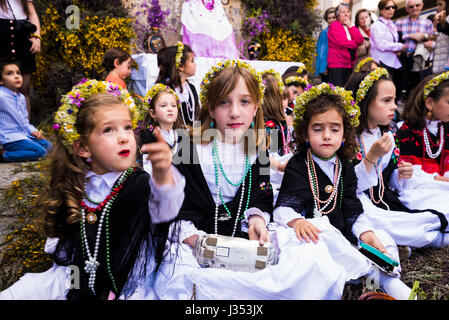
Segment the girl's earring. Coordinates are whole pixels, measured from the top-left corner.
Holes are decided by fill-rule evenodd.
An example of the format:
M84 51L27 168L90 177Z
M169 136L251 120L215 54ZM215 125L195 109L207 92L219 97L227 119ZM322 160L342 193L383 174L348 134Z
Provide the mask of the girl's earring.
M345 144L345 142L341 142L341 146L344 146Z
M210 124L210 128L213 128L214 126L214 120L212 117Z
M308 141L305 142L306 147L310 147L310 142Z
M430 110L428 110L427 114L427 118L430 119L432 118L432 111Z
M89 157L84 160L88 163L91 163L92 161L93 160Z

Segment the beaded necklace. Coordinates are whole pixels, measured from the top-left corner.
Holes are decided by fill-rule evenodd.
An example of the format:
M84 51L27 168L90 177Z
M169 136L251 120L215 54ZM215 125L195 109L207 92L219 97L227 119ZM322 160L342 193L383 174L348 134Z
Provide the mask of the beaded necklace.
M114 278L112 272L110 261L109 224L109 216L110 210L116 198L118 192L122 189L124 184L127 179L135 170L135 168L130 168L121 174L119 178L112 188L110 194L95 208L87 207L83 200L81 203L82 208L81 211L82 219L80 225L80 230L83 254L86 257L84 271L89 274L88 287L95 295L95 287L96 271L100 264L98 260L98 253L103 225L105 223L106 258L106 265L108 274L111 280L114 291L118 294L118 289ZM85 221L91 222L86 217L86 211L93 213L102 209L97 231L93 254L90 250L87 235ZM89 198L88 199L86 193L85 196L89 201L93 203Z
M287 133L285 136L284 132L284 128L281 123L282 122L279 122L280 130L282 135L283 147L284 155L288 154L290 151L290 149L288 145L288 141L290 141L290 133L287 127L286 129ZM287 138L286 136L287 134Z
M381 163L382 157L380 157L374 165L378 179L379 184L378 195L378 199L380 200L376 200L374 196L373 187L370 187L369 190L371 200L376 204L382 203L386 206L388 211L390 211L390 209L388 205L383 201L383 197L385 190L385 186L383 178ZM360 152L362 156L362 161L366 156L366 151L362 136L363 135L358 135L357 138L360 148Z
M441 153L444 145L444 128L440 122L441 129L440 127L440 138L438 150L434 153L432 152L428 135L428 131L427 126L424 128L423 132L423 136L426 152L429 157L433 159L437 158Z
M245 163L243 169L242 177L239 181L235 183L229 180L229 179L225 173L219 157L216 141L214 138L213 143L212 152L214 164L215 180L217 188L217 197L215 203L215 213L214 228L215 234L218 234L218 221L228 220L232 218L232 214L228 207L227 207L223 198L220 186L220 170L224 177L226 181L231 185L236 187L241 185L241 194L233 228L232 237L234 236L237 228L238 222L243 219L244 215L243 213L248 209L252 183L252 173L250 161L248 155L245 156ZM245 208L240 215L241 211L244 197L246 176L250 177L249 178L248 189L248 194L245 205ZM227 215L227 218L218 218L219 204L219 199L221 203L222 203Z
M319 192L318 179L316 173L314 161L312 155L310 148L307 152L307 156L306 165L307 165L309 182L313 197L314 201L314 218L327 214L333 211L336 205L338 196L337 196L340 186L340 204L341 206L343 187L343 182L341 174L342 170L341 160L335 155L336 159L335 163L336 167L334 171L333 186L331 194L327 200L321 200L319 197ZM333 203L331 209L327 211L323 211L332 203ZM325 205L322 207L319 205L321 204Z

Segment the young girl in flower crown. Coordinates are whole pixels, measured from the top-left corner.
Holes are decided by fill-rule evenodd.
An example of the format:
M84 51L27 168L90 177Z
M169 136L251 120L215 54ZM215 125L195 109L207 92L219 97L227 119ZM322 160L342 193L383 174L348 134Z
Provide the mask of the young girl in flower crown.
M355 170L358 180L358 197L363 204L364 212L375 228L383 230L390 234L397 244L410 247L441 246L442 234L440 228L440 218L443 214L435 211L414 210L414 207L407 207L400 201L398 192L401 188L401 184L413 177L413 167L411 163L403 160L399 161L400 152L396 144L396 137L390 128L397 107L395 103L396 89L392 79L387 70L382 67L370 72L361 72L349 81L346 87L353 92L361 111L360 124L357 128L357 140L359 151L356 156Z
M176 93L170 87L160 83L153 86L147 93L144 99L144 106L143 110L144 118L142 125L142 128L139 133L139 145L154 142L156 139L154 135L156 128L158 128L171 150L172 157L177 152L179 139L178 134L176 129L182 128L182 123L178 116L178 111L180 107L179 99ZM142 158L143 162L143 166L146 171L151 174L152 170L151 162L145 153Z
M196 65L194 59L194 53L190 47L178 41L176 45L166 48L161 54L166 55L158 60L159 69L160 69L156 83L162 83L169 86L176 91L181 102L181 106L180 113L182 121L185 127L192 127L194 123L198 118L198 114L201 107L198 99L198 95L194 85L189 82L188 79L196 74Z
M291 133L287 124L287 117L284 111L282 101L285 88L280 74L272 69L261 72L265 87L262 106L267 133L270 138L270 154L271 172L270 177L273 188L274 198L275 200L282 179L284 168L292 154L290 151Z
M294 103L296 102L296 98L303 92L308 85L309 84L307 80L297 75L287 74L287 75L283 77L285 88L289 93L290 94L288 106L285 111L286 115L292 117L292 115L294 107Z
M270 226L273 196L270 180L266 135L261 105L263 94L263 82L259 73L243 61L227 60L212 67L202 81L201 99L203 107L199 116L202 126L191 131L191 140L181 147L177 167L186 179L186 196L178 217L180 221L180 244L169 249L178 251L179 257L174 264L169 264L161 273L167 275L165 280L159 276L156 285L157 294L163 299L188 299L192 297L201 299L339 299L341 294L335 287L343 288L345 279L343 270L331 260L324 245L291 243L286 235L289 231L283 227ZM233 241L256 244L263 252L271 244L278 256L278 264L275 258L261 267L253 265L244 270L231 268L201 268L206 255L211 259L235 254L234 247L216 245L216 256L212 250L201 251L206 235L211 235L205 243L217 243L214 237L228 236Z
M185 180L171 164L170 150L160 133L156 133L156 143L142 146L142 152L147 153L153 167L153 173L151 177L144 171L135 166L136 143L133 129L137 125L136 108L127 91L109 82L90 80L74 86L70 92L62 98L62 104L55 116L56 142L50 169L51 175L42 206L46 213L45 230L50 238L46 244L46 252L51 254L54 262L53 267L44 273L27 274L11 287L0 293L0 299L96 299L157 298L153 290L152 282L162 261L167 237L168 223L176 217L184 197L183 191Z
M446 219L441 218L441 226L447 226L447 219L449 215L449 206L447 200L449 189L449 71L440 74L428 76L422 80L412 93L404 108L403 115L404 123L397 132L397 136L401 150L400 161L410 162L413 166L413 177L405 182L400 191L400 200L408 207L413 207L419 209L433 209L444 213ZM447 238L444 243L448 242Z
M399 268L395 268L393 276L378 270L356 247L362 242L373 247L397 260L397 248L393 240L384 231L374 229L370 222L363 214L363 207L356 195L357 181L353 166L348 160L352 159L355 148L354 128L358 125L359 108L354 102L350 92L325 82L309 89L299 96L295 106L295 114L296 153L287 164L273 215L274 221L293 230L294 237L301 242L325 243L333 259L346 273L346 282L367 275L376 277L381 288L397 299L407 299L411 291L399 278Z

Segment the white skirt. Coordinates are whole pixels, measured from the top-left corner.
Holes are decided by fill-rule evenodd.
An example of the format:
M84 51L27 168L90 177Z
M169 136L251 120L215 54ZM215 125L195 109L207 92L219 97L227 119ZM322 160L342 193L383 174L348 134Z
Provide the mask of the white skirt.
M372 268L372 263L347 241L340 232L330 224L327 216L315 219L309 219L322 230L318 243L299 241L293 229L280 226L274 223L269 225L271 242L279 249L279 264L271 265L262 270L252 273L210 268L201 268L188 245L184 244L177 245L177 256L172 262L165 265L158 278L155 285L155 290L160 299L199 299L228 300L232 299L247 300L310 299L308 300L341 299L346 282L357 279L369 273ZM171 247L173 256L176 251L176 247Z
M369 219L374 227L377 229L383 230L389 234L398 245L408 246L417 248L424 247L439 247L448 245L449 236L445 236L439 231L440 225L440 221L437 215L427 211L425 212L412 213L399 211L389 211L378 207L374 205L369 197L365 194L359 194L359 198L363 205L364 213Z

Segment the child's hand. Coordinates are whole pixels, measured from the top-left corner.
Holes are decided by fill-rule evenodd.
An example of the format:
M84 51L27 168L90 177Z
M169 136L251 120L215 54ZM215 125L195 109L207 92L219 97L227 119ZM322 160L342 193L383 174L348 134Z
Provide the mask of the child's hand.
M393 146L393 142L389 135L385 132L382 137L375 142L374 142L366 156L371 160L375 162L377 161L377 159L381 157L391 150L392 146Z
M145 144L141 147L141 153L148 153L148 159L151 161L152 165L154 181L159 185L174 185L174 181L171 170L172 162L171 150L165 140L162 136L160 131L157 127L154 131L154 135L156 139L156 142Z
M251 215L248 222L249 228L248 233L250 241L251 240L258 240L260 245L261 245L262 247L265 242L271 242L270 239L268 230L266 227L265 221L261 216L255 215Z
M387 253L386 249L382 243L373 231L367 231L363 233L362 233L360 237L360 240L365 243L373 247L374 247L380 251L385 254Z
M440 181L449 182L449 178L448 177L436 175L435 177L434 175L434 178L436 181Z
M305 219L301 218L299 219L295 219L288 223L289 226L294 228L297 236L300 241L304 240L309 243L310 239L316 244L319 238L318 233L321 233L321 230L320 230L311 223Z
M36 137L37 140L42 140L44 138L41 132L39 131L35 131L31 133L31 137L32 136Z
M398 167L399 177L401 179L409 179L412 177L413 173L413 166L412 164L408 162L403 161L398 163Z
M189 245L192 249L194 249L196 245L196 241L197 241L199 237L198 235L194 235L190 237L183 240L183 243L185 243Z

